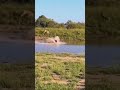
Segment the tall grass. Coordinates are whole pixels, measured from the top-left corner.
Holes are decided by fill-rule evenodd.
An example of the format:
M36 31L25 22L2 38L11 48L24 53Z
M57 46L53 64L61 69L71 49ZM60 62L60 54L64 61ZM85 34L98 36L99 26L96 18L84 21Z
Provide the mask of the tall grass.
M3 88L27 88L25 89L30 88L34 88L34 76L35 78L34 71L34 65L30 64L0 64L0 86L1 90Z
M106 43L106 40L110 40L110 42L117 40L119 40L120 38L120 25L119 27L120 19L119 21L120 17L119 8L118 6L104 6L100 5L102 6L87 6L86 9L86 36L88 40L94 40L98 38L101 40L105 40ZM113 39L115 40L112 40Z
M85 29L84 28L82 29L72 29L58 28L42 28L36 27L35 30L35 34L36 36L45 37L51 37L58 36L62 39L65 40L70 40L83 41L85 40ZM49 31L49 35L43 33L44 31L45 30Z

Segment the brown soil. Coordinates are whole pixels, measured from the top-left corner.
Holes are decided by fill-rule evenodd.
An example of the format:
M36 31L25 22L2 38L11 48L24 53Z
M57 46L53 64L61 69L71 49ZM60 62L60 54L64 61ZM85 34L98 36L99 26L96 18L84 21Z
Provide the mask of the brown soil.
M84 90L85 88L85 79L81 79L77 84L75 88L77 89L75 90Z

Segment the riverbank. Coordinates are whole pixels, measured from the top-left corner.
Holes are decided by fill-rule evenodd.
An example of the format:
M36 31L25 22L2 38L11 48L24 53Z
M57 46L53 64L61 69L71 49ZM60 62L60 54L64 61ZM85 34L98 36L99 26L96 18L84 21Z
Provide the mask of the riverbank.
M84 28L82 29L72 29L58 28L42 28L36 27L35 30L35 37L39 37L41 39L46 39L44 38L59 36L62 42L63 41L69 43L75 44L73 43L78 44L85 43L85 29ZM46 29L47 33L43 31L45 31Z
M35 60L35 74L36 86L36 90L41 90L39 89L44 90L75 90L84 88L84 84L85 78L84 80L85 66L85 58L84 56L68 54L57 54L41 53L36 53Z
M13 90L16 88L21 88L23 90L32 90L34 87L34 76L35 78L34 71L34 64L15 64L5 63L1 64L0 62L0 89L3 90L7 88L11 88Z
M119 90L120 88L120 72L119 74L120 70L120 65L113 65L115 66L107 67L102 68L104 67L90 67L86 68L86 73L85 75L87 79L86 84L87 87L85 87L89 90Z
M0 43L4 43L8 42L6 43L10 42L13 43L11 42L16 43L20 43L23 44L21 43L26 44L34 44L35 41L33 40L31 40L19 39L14 38L14 39L4 36L2 37L0 37Z

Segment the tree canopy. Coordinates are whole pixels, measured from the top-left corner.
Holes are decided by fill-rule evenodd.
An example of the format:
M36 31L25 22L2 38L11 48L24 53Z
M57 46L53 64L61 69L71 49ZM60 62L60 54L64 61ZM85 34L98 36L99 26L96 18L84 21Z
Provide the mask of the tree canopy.
M33 0L0 0L0 4L11 3L30 3L32 4L36 1Z
M59 23L55 21L52 19L50 19L44 16L45 15L40 15L42 16L38 16L40 17L35 21L35 25L38 27L43 27L43 28L47 27L58 28L65 28L70 29L79 28L83 28L84 27L84 23L76 22L72 22L74 21L69 20L65 23Z

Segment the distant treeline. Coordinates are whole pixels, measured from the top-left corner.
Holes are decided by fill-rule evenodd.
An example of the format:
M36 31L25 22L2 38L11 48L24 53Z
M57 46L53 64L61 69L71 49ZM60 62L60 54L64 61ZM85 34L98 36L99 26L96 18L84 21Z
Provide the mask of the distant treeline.
M116 6L120 5L120 0L86 0L86 5L101 6L115 6L118 5Z
M30 25L34 26L34 13L35 9L34 6L34 1L36 0L0 0L0 24L17 25Z
M34 0L0 0L0 4L11 3L34 3L36 1Z
M86 6L86 36L87 40L89 41L88 39L93 40L98 40L98 39L102 40L109 40L113 38L113 42L115 40L120 40L120 14L119 10L120 4L120 0L86 0L87 5ZM99 38L97 39L95 38Z
M65 28L70 29L79 28L80 29L85 27L85 24L83 23L78 22L74 22L70 20L69 20L65 23L59 23L55 21L52 19L50 19L46 17L43 15L39 16L39 17L35 22L36 27L49 28Z

